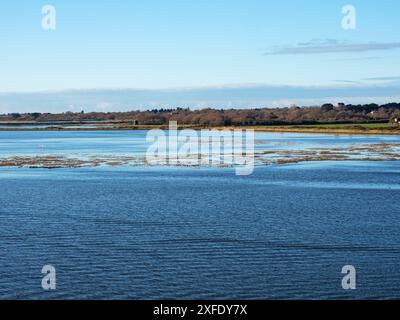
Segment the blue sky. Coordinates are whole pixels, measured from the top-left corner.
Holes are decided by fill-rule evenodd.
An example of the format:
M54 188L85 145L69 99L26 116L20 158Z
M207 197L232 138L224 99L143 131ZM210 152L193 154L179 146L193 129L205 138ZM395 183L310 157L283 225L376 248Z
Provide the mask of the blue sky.
M318 104L326 101L371 102L385 102L400 99L400 38L399 1L391 0L346 1L294 0L209 0L195 1L173 0L106 0L102 1L54 0L43 1L29 0L2 0L0 4L0 112L90 110L123 110L144 108L153 106L230 107L278 106L293 104ZM54 5L57 13L56 30L46 31L41 28L42 6L48 4ZM357 11L357 26L355 30L343 30L341 22L343 5L353 4Z

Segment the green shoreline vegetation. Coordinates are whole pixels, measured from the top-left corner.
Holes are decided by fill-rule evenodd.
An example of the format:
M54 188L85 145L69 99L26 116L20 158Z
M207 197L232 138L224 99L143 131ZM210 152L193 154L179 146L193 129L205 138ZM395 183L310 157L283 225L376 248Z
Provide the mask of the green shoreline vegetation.
M326 124L304 125L288 125L278 126L252 127L255 131L260 132L273 132L314 133L337 134L363 134L380 135L384 134L391 135L400 135L400 126L396 124L388 123L354 123L352 124Z
M178 125L179 129L192 129L196 130L209 129L223 130L224 129L234 130L243 129L241 130L250 129L259 132L305 133L346 134L396 135L400 135L400 125L389 123L348 123L344 124L326 124L282 125L248 126L212 126L190 125ZM49 123L45 125L39 122L26 123L22 124L17 122L10 123L9 121L6 126L0 122L0 131L91 131L96 130L100 131L119 130L148 130L157 129L168 130L169 125L134 125L126 123L104 123L101 125L91 124L89 127L87 123L77 124L53 124Z
M168 129L169 121L176 121L181 129L188 129L252 129L259 132L291 132L341 134L388 134L396 135L400 134L400 103L353 105L340 103L335 106L331 104L325 104L321 106L311 106L300 107L296 106L281 108L233 109L210 109L192 110L188 108L162 109L157 109L142 111L116 112L67 112L58 114L44 113L14 113L0 115L0 131L7 131L21 130L25 131L96 130L137 130Z

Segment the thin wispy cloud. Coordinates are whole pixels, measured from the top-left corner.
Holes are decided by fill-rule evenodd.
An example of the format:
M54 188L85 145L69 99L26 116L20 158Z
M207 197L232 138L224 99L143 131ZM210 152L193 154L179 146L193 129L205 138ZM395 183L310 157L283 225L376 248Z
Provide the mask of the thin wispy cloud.
M366 78L362 80L371 81L396 81L400 80L400 76L385 76L383 77L376 77Z
M334 59L330 59L330 61L362 61L377 60L382 59L382 57L376 56L371 56L369 57L360 57L346 58Z
M342 80L338 79L340 80L332 80L332 82L342 83L353 84L360 84L360 82L359 81L349 80Z
M317 54L340 53L365 52L374 51L391 50L400 48L400 42L380 42L358 43L352 43L344 41L340 41L335 39L313 39L312 41L299 43L293 46L279 47L275 47L266 52L265 51L265 55L298 55Z

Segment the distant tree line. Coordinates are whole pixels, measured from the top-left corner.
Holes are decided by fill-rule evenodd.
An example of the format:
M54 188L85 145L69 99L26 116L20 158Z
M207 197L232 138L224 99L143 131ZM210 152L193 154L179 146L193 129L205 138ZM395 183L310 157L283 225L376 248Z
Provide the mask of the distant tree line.
M44 113L16 113L1 115L0 119L4 121L18 120L24 121L126 121L141 125L164 125L173 120L178 121L178 124L185 125L216 126L244 126L267 125L307 124L328 123L354 123L377 122L388 122L395 118L400 118L400 103L391 103L382 105L374 104L355 105L340 103L338 105L328 104L315 107L300 107L296 106L281 108L233 109L214 109L208 108L200 110L191 110L187 108L163 109L154 109L146 111L114 112L92 112L88 113L82 112L77 113L67 112L58 114Z

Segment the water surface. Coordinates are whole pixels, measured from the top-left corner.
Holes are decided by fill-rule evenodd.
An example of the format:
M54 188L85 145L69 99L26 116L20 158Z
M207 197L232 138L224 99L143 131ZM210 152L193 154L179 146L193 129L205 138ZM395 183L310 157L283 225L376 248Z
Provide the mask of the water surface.
M49 170L20 168L0 168L0 298L39 299L117 299L121 298L154 299L237 299L400 298L400 216L398 201L400 194L400 161L380 162L357 161L343 162L318 162L257 167L251 176L236 177L233 169L215 168L187 168L109 167ZM0 132L0 150L8 155L47 153L126 153L146 150L142 132ZM398 143L398 137L329 136L294 134L263 134L257 137L269 144L314 145L333 145L375 142ZM50 263L57 268L57 291L45 292L41 287L41 267ZM342 267L349 264L354 265L358 272L358 289L350 292L341 289Z

